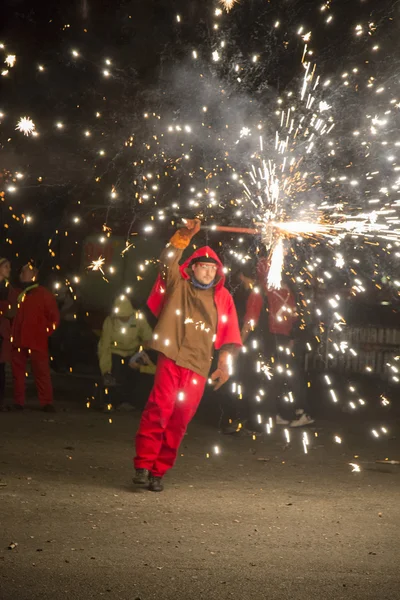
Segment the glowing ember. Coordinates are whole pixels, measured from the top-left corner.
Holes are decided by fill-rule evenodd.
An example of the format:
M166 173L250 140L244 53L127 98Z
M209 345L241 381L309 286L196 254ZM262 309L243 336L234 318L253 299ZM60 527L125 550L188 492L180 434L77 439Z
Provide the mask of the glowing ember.
M16 128L16 130L18 130L24 134L24 135L28 136L33 134L35 130L35 125L33 121L28 117L22 117L18 122Z

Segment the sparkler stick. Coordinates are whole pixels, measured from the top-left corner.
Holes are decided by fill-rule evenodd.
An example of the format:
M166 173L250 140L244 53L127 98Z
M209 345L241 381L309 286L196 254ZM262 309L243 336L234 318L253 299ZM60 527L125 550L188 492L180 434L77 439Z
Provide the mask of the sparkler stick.
M229 232L241 234L247 234L256 235L261 233L260 229L254 228L247 228L232 226L216 226L208 226L202 227L202 229L220 232Z
M257 228L248 228L232 226L210 225L206 225L201 227L202 230L208 231L225 232L229 232L241 234L245 234L256 235L261 234L261 229ZM178 229L185 227L185 223L178 225Z

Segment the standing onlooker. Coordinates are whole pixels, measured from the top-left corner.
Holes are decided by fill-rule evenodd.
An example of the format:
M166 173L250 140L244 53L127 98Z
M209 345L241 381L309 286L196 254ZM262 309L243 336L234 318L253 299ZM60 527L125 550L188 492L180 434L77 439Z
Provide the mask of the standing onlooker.
M109 389L110 403L113 408L126 409L133 407L131 402L134 398L135 388L137 393L138 373L155 374L155 365L149 364L145 365L142 359L145 354L137 355L139 348L151 340L152 330L148 324L145 316L134 309L129 299L125 296L120 296L114 303L112 314L105 319L98 347L99 364L105 387Z
M10 276L11 269L11 265L8 259L4 258L0 258L0 411L7 411L4 401L6 379L5 368L6 363L9 363L11 359L11 320L15 313L17 298L17 293L8 281Z
M304 371L304 354L301 343L296 333L298 317L295 297L288 280L284 276L280 288L275 289L268 286L268 276L270 265L268 259L261 259L257 265L258 279L261 290L254 289L249 296L246 314L242 331L242 340L246 340L251 330L256 327L266 301L268 312L268 335L265 340L264 353L270 354L273 371L273 377L268 391L272 405L275 411L277 424L298 427L309 425L315 421L309 416L309 409Z
M25 375L27 362L30 357L35 382L42 411L54 412L53 399L53 392L50 373L48 349L48 339L59 325L59 312L55 298L51 292L37 282L38 269L28 263L22 269L20 275L21 286L22 290L18 297L18 306L12 329L12 366L14 385L14 408L22 411L25 401Z

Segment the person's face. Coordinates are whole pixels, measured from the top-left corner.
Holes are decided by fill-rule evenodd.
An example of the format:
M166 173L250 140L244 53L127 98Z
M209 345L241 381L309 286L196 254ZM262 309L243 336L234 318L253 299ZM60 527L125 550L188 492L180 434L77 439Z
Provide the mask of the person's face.
M9 261L4 261L0 266L0 278L3 279L9 279L11 271L11 265Z
M130 319L130 317L128 316L125 317L117 316L118 320L122 322L123 323L128 323Z
M20 280L23 284L24 283L30 282L35 280L37 273L35 269L31 266L29 265L25 265L22 269L20 275Z
M195 277L198 282L204 285L208 285L213 282L216 276L218 267L216 264L212 263L203 262L199 262L192 266L193 272Z

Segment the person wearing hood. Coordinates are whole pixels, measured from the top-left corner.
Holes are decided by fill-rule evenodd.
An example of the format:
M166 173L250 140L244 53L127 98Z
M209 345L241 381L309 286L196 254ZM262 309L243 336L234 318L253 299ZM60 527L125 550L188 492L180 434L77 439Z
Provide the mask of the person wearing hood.
M258 261L257 270L258 287L253 286L248 298L242 333L242 339L244 344L251 331L257 327L265 302L268 315L268 338L263 347L271 353L271 362L274 366L272 379L269 389L269 395L274 403L276 425L288 425L292 427L302 427L314 423L314 419L310 415L304 371L304 355L298 333L298 318L296 297L288 281L283 278L279 289L270 287L268 283L268 276L270 268L270 262L268 258L263 258ZM284 401L283 396L291 401Z
M132 405L128 402L136 386L138 373L154 374L155 368L144 352L138 352L141 346L150 341L152 335L152 331L143 314L135 310L127 297L122 295L114 303L111 315L106 318L103 324L98 350L99 365L105 387L110 391L110 405L114 408L128 408Z
M197 249L180 267L179 263L183 252L200 228L200 220L194 219L185 221L185 227L177 230L160 257L161 271L148 300L148 307L158 319L150 346L159 353L154 385L143 413L136 437L136 451L134 484L148 484L151 491L159 492L163 490L163 476L174 465L179 447L189 423L195 414L203 394L211 365L214 348L219 350L218 366L211 376L216 390L230 378L232 359L242 344L236 311L232 297L224 286L225 278L222 263L214 251L207 246Z
M6 411L5 400L5 388L6 380L5 367L11 360L11 321L15 314L17 301L17 293L14 288L10 285L9 280L11 269L10 261L6 258L0 258L0 411Z
M59 313L55 297L49 290L37 282L38 274L38 269L28 262L22 269L20 273L21 291L18 297L17 311L12 325L12 366L14 386L14 409L23 410L25 402L25 377L27 360L30 359L35 382L41 407L45 412L54 412L52 383L50 372L48 348L48 339L59 325Z

